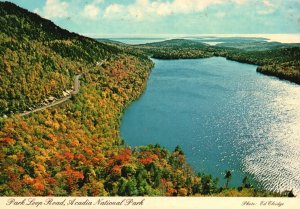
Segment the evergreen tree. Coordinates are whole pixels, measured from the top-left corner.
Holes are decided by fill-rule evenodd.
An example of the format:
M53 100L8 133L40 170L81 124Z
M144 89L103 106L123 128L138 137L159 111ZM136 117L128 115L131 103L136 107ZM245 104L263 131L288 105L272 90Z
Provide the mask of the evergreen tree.
M228 188L229 183L232 178L232 174L230 170L226 170L225 173L224 179L226 179L225 188Z

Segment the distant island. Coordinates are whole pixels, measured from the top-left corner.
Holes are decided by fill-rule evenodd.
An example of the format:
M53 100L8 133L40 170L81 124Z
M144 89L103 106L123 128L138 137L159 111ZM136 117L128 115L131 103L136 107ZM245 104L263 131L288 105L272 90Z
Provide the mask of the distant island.
M292 190L281 193L254 188L246 176L238 188L230 187L230 180L234 177L229 169L224 171L225 185L220 186L210 174L197 173L187 164L183 150L178 146L171 152L157 144L139 147L134 149L125 145L119 134L120 122L123 111L143 93L153 64L149 57L161 59L180 59L203 58L215 56L222 56L232 60L259 65L258 71L268 75L272 75L300 84L300 69L299 64L300 46L296 44L264 44L265 50L260 50L260 44L244 49L235 48L231 46L212 46L189 40L172 40L135 46L108 41L99 41L70 32L57 26L53 23L10 2L0 2L0 48L1 58L0 84L0 196L176 196L294 196ZM21 113L40 108L44 102L69 96L71 98L60 104L26 115ZM74 78L80 74L80 89L74 88ZM72 89L79 90L73 95L69 95Z

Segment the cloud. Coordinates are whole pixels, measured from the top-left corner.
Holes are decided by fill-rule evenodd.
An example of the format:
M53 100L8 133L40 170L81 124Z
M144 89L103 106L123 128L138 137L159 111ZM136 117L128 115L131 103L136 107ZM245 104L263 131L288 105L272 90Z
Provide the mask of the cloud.
M124 9L122 5L116 4L112 4L110 5L106 8L104 12L104 16L105 18L118 17L118 14L121 14L123 10Z
M85 6L83 11L82 14L85 17L91 19L96 19L100 11L98 7L97 6L92 4L89 4Z
M100 7L99 9L98 4L100 4L104 2L104 0L96 0L92 1L89 5L88 3L84 8L82 12L82 16L86 18L94 20L97 19L98 16L100 12Z
M171 8L174 13L192 13L196 12L201 11L211 5L222 3L222 1L220 0L203 0L205 1L197 0L192 0L188 1L182 0L175 0L170 4Z
M161 3L163 4L159 4L157 7L156 11L157 15L162 16L164 16L172 14L173 12L169 4L170 3Z
M272 5L271 2L268 0L263 0L263 4L267 7L273 7L273 3Z
M243 5L247 3L249 1L247 0L235 0L233 1L239 5Z
M262 1L263 5L264 8L257 11L258 14L265 15L273 13L277 10L277 8L274 3L273 5L270 1L271 0L264 0Z
M242 5L250 0L230 0L226 2L222 0L174 0L170 1L152 0L136 0L131 4L127 5L117 4L112 4L108 6L105 10L105 18L117 18L113 15L121 16L127 19L131 18L134 20L141 21L147 18L150 19L159 16L164 17L162 16L167 16L175 14L187 14L200 12L212 5L216 5L220 4L231 3ZM122 15L119 14L122 13Z
M69 4L66 2L65 2L58 0L46 0L46 3L42 10L36 9L33 11L35 12L46 18L61 18L66 17L68 16L68 12Z

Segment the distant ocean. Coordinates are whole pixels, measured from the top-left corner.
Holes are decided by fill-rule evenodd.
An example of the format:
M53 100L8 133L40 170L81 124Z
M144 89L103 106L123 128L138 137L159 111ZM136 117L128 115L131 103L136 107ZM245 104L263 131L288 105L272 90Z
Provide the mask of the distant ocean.
M111 35L99 36L96 38L104 38L128 44L143 44L162 41L176 38L185 39L196 40L213 45L219 43L223 43L217 40L223 38L238 38L255 39L259 39L263 41L271 42L290 43L300 43L300 34L198 34L194 35L182 34L172 34L150 35L144 34L142 35Z
M144 44L149 43L158 42L166 40L165 38L107 38L114 41L118 41L126 44Z

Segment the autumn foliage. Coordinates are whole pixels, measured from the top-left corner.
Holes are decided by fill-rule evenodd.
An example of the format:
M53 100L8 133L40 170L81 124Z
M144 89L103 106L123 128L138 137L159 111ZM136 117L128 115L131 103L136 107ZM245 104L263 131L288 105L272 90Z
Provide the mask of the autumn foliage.
M140 96L146 85L146 81L153 65L149 59L130 55L99 43L93 40L69 33L61 29L55 29L56 26L9 3L1 3L1 22L5 21L6 27L1 27L1 42L4 70L1 75L2 82L9 84L1 87L0 91L5 92L0 98L2 102L1 113L10 114L9 117L0 121L0 194L7 196L16 195L20 196L45 195L63 196L68 195L80 196L111 195L166 195L170 189L174 189L173 195L177 194L177 190L184 187L187 176L198 178L191 171L172 166L173 156L168 151L157 146L149 146L133 149L124 145L119 133L120 120L123 110L134 100ZM73 75L82 73L81 86L79 93L70 100L60 105L22 117L18 113L28 106L36 105L48 95L57 95L72 84ZM13 34L5 29L10 28L14 31L17 26L12 24L13 18L21 30ZM33 33L28 33L27 26L34 30L39 31L40 36L32 37ZM162 185L160 181L162 178L171 183L167 186ZM48 25L47 30L42 25ZM10 110L16 114L11 115ZM96 64L101 61L101 65Z
M0 27L1 48L0 89L0 114L9 114L7 118L0 118L0 196L75 196L138 195L151 196L155 195L182 196L200 194L204 194L201 181L202 177L195 174L186 162L183 152L177 147L172 153L158 145L150 145L133 148L126 146L120 136L119 130L122 113L129 104L141 95L146 86L146 82L153 64L148 58L134 55L121 50L69 32L38 16L7 2L0 2L0 24L6 27ZM47 96L56 95L72 85L73 75L82 74L81 85L79 93L66 102L54 107L22 117L18 114L28 107L36 105ZM208 192L218 192L212 189Z

